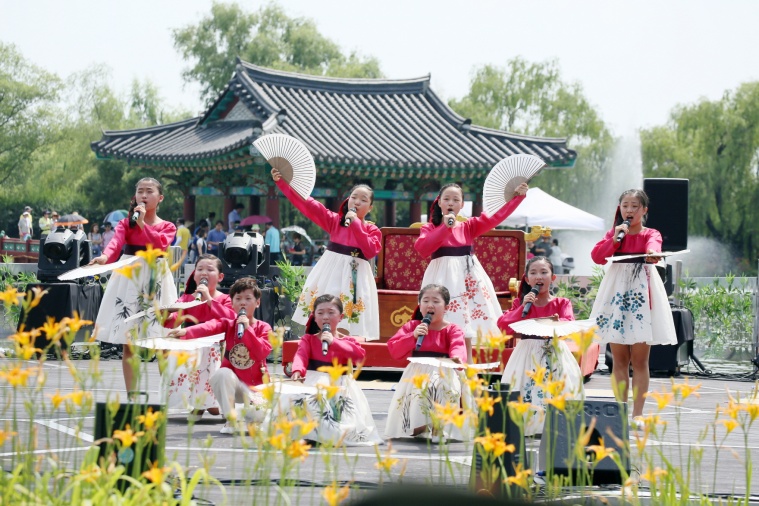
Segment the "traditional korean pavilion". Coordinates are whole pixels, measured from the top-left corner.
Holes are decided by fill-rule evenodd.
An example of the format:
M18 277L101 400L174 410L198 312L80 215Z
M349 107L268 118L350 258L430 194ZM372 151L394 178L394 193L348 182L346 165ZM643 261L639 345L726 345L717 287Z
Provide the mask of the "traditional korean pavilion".
M575 162L576 152L567 148L565 139L530 137L477 126L454 112L430 88L430 76L407 80L332 78L278 71L239 61L230 82L201 116L175 123L143 129L105 132L91 147L99 158L124 160L131 164L153 169L164 179L170 179L184 194L184 218L195 221L195 196L214 195L224 197L224 217L241 198L249 198L249 214L266 214L279 224L280 194L271 181L270 168L252 145L252 141L269 133L285 133L302 141L313 154L317 169L317 183L312 196L325 199L332 208L356 182L370 182L375 189L375 201L386 201L384 225L396 225L396 204L408 200L410 221L420 221L423 202L433 200L440 186L448 182L459 182L473 201L475 214L481 210L481 189L489 170L500 160L512 154L525 153L540 156L553 168L570 168ZM265 197L265 207L261 209L260 197Z

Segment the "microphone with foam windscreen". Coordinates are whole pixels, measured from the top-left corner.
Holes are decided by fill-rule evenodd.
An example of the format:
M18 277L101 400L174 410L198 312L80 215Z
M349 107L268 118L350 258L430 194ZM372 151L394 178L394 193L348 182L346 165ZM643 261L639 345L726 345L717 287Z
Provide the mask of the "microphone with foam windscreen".
M352 220L351 219L346 217L344 223L346 227L349 226ZM356 208L354 207L349 209L349 212L353 212L356 213Z
M237 336L238 338L242 338L245 329L244 324L238 322L237 329ZM238 317L247 315L245 308L241 308L238 314Z
M525 318L529 312L531 308L533 303L531 302L527 302L524 307L522 313L522 318ZM536 297L537 296L539 292L542 285L538 284L536 284L530 291L529 293L533 293Z
M322 340L322 351L323 355L327 355L328 351L329 344L326 341ZM331 327L329 323L325 323L322 328L322 333L326 332L331 333Z
M422 318L422 323L428 325L431 323L432 313L428 313ZM419 350L421 346L425 336L424 335L420 335L417 339L415 350Z
M196 301L200 301L202 297L202 295L200 292L196 292L195 295L195 299ZM207 286L208 285L208 281L205 277L200 280L200 284Z
M623 229L617 235L616 240L617 242L621 242L624 237L625 237L626 233ZM624 220L621 225L626 225L628 228L630 225L630 220Z

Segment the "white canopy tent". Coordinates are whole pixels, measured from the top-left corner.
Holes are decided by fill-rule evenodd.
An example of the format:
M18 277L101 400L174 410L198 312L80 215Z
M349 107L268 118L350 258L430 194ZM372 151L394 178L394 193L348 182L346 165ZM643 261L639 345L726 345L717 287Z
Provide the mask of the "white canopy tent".
M534 225L539 225L556 230L563 230L605 231L606 227L603 219L568 204L550 195L538 188L529 188L526 198L512 214L499 225L513 227L528 227ZM467 202L461 214L471 217L471 202Z

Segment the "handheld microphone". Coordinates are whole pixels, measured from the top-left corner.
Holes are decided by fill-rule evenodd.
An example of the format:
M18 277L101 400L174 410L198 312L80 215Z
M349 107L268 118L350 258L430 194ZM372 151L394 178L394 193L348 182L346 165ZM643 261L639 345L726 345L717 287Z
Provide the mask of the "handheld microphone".
M202 297L202 295L200 292L196 292L195 295L195 299L196 301L200 301ZM208 281L205 277L200 280L200 284L207 286L208 285Z
M238 338L242 338L245 328L243 324L242 323L238 323L237 328L237 336ZM241 308L238 314L238 318L240 316L246 316L246 312L245 308Z
M623 230L618 233L616 238L617 242L621 242L624 237L625 237L626 233L624 230ZM623 220L622 224L627 226L628 228L630 225L630 220Z
M422 323L428 325L431 323L432 313L428 313L422 318ZM425 336L424 335L420 335L417 339L415 350L419 350L421 346Z
M448 226L453 226L453 225L455 221L455 217L451 217L453 218L449 218L447 221ZM449 211L449 213L451 213L453 212L450 208Z
M322 340L322 351L323 355L327 355L328 351L329 344L326 341ZM331 333L331 327L329 323L325 323L322 328L322 333L327 332Z
M522 313L522 318L525 318L529 312L531 308L533 303L531 302L527 302L524 307ZM532 293L537 296L539 292L542 285L538 284L536 284L530 291L529 293Z
M132 215L131 220L135 222L138 221L140 213L139 211L135 210Z
M346 227L349 226L352 220L351 219L346 217L344 223ZM349 209L349 212L356 212L356 208L354 207L353 207Z

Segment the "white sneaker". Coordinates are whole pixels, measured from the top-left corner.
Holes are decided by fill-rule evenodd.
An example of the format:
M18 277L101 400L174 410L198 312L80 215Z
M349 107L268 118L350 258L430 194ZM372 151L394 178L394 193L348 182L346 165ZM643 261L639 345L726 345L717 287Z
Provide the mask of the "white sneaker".
M227 421L224 426L220 429L220 433L223 434L228 434L232 435L236 434L237 430L236 426L232 423L228 421Z
M646 425L644 417L640 416L639 416L632 418L631 424L631 428L635 429L633 430L641 431L645 430Z

